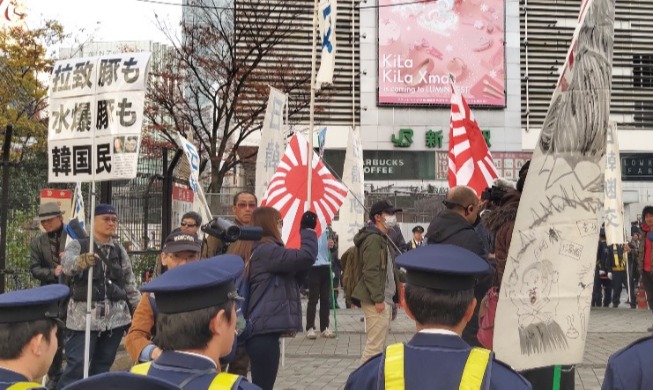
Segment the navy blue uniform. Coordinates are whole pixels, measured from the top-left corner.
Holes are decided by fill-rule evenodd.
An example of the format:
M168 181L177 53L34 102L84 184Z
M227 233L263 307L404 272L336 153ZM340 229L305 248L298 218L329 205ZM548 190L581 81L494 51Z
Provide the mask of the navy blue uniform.
M0 390L6 390L10 386L16 383L21 382L25 383L30 382L27 378L22 375L12 371L6 369L0 368ZM36 386L31 389L46 389L41 387L37 384L34 385Z
M653 388L653 371L651 368L653 345L653 335L636 341L627 347L615 353L609 358L602 387L602 390L626 390L649 389Z
M459 388L463 370L471 348L462 338L452 335L417 333L406 346L404 359L405 381L406 390L425 389L439 389L446 390ZM373 357L351 374L344 389L384 389L383 354ZM531 385L521 376L503 363L494 360L488 364L490 368L490 389L509 389L514 390L531 389Z
M148 376L152 376L169 382L181 387L186 390L206 390L218 373L216 366L209 358L193 355L187 353L168 351L164 351L157 360L153 362L148 372ZM241 380L239 384L233 389L244 390L260 390L259 387L250 383L245 380Z

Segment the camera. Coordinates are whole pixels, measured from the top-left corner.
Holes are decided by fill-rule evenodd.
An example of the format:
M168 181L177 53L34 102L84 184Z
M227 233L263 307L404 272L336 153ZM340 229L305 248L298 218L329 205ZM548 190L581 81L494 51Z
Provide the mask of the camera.
M507 190L501 187L495 186L486 188L481 195L481 200L496 203L500 202L507 192Z
M239 240L257 241L261 239L262 235L262 228L258 227L251 227L239 226L230 221L220 217L216 217L206 224L201 227L202 231L225 242L233 242Z

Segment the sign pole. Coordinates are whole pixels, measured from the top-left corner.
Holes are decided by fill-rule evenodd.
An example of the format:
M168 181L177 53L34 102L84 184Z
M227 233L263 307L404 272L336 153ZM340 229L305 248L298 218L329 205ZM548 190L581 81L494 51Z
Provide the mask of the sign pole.
M309 129L308 135L309 143L309 147L307 159L307 174L308 178L307 183L307 192L306 211L311 210L312 184L312 172L313 150L313 136L314 118L315 94L316 72L317 48L315 42L317 38L317 25L318 21L317 14L319 5L318 0L314 0L313 22L312 29L312 41L311 74L310 97Z
M91 320L92 306L92 291L93 267L89 267L88 270L87 293L87 299L86 320L85 333L84 356L84 369L83 378L87 378L89 375L90 353ZM95 194L95 181L91 181L91 186L90 194L91 202L91 216L89 222L89 249L90 253L94 253L94 234L93 230L94 226Z

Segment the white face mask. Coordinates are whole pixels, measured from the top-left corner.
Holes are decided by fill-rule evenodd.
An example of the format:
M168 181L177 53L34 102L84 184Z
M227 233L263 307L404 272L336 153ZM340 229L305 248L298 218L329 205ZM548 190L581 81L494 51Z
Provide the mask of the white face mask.
M386 215L384 218L384 227L387 229L391 229L397 225L397 220L396 215Z

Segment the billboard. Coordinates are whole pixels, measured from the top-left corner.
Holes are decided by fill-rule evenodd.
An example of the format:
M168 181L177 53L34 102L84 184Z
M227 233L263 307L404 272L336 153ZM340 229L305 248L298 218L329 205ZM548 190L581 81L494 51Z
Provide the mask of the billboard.
M400 106L405 105L450 105L451 92L449 75L453 75L458 87L470 106L505 107L505 60L504 41L505 13L504 0L440 0L436 2L422 2L408 3L404 0L379 0L378 17L378 105Z

